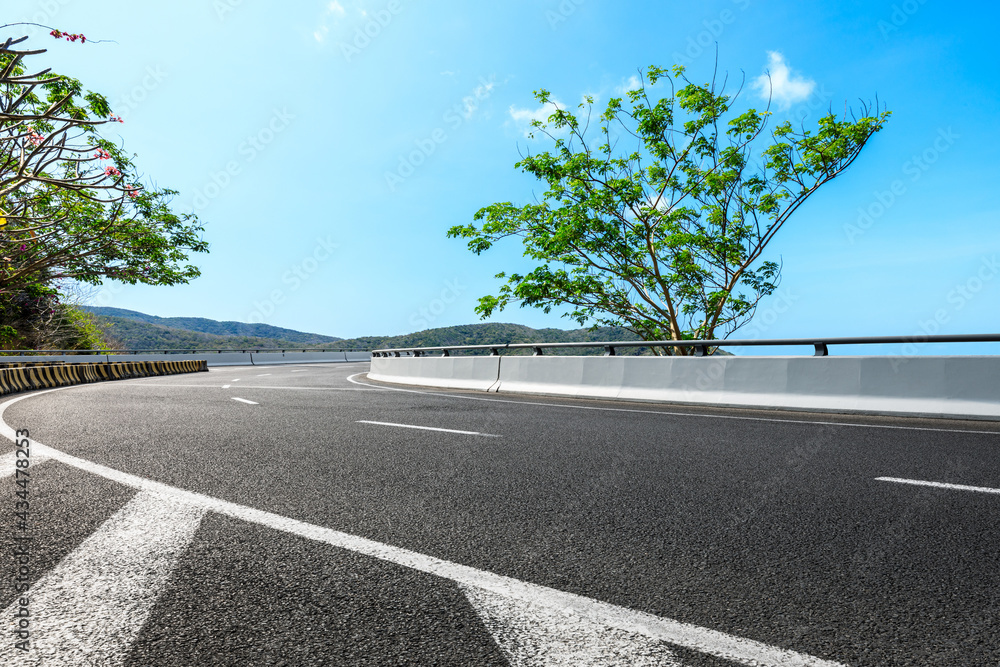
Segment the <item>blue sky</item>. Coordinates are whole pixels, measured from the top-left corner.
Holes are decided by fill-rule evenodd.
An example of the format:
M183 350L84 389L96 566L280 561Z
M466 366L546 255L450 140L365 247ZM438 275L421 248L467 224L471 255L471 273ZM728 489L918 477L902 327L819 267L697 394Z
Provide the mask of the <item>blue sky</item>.
M579 0L511 0L500 2L345 0L273 4L243 0L177 0L157 3L7 0L3 21L33 20L110 43L63 44L32 28L32 45L50 49L33 62L76 77L108 98L126 122L111 128L154 183L180 190L176 208L196 212L205 224L212 253L195 257L204 275L186 287L105 287L90 302L161 315L252 321L344 337L392 334L477 321L477 298L497 290L496 272L527 267L514 240L477 257L445 232L496 201L528 202L544 188L513 168L520 152L547 146L524 136L525 124L539 110L531 91L544 87L566 104L594 94L600 106L627 86L640 67L685 63L693 80L707 80L715 63L734 80L746 76L745 100L763 106L752 82L768 68L775 83L776 117L817 119L824 110L880 99L894 115L848 172L812 197L780 233L767 254L785 265L780 289L758 310L758 319L734 337L777 337L996 332L1000 289L1000 187L996 25L1000 10L993 2L963 3L961 10L939 0L812 2L733 0L694 3ZM572 321L512 306L492 320L573 329Z

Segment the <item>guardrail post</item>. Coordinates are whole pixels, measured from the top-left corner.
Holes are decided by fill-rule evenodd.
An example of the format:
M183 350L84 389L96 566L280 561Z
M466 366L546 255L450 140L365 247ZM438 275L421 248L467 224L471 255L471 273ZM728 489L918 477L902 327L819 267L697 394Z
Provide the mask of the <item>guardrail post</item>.
M498 348L492 347L490 349L490 356L499 356L499 353Z
M605 352L603 356L616 356L615 346L605 346Z
M395 357L400 357L400 353L399 351L395 351L394 354Z
M815 351L813 356L823 357L828 356L828 350L827 345L823 342L815 342L814 345Z
M531 356L543 356L543 352L541 347L533 347L533 355Z
M451 355L450 354L449 350L446 349L442 350L442 352L441 357L448 357Z
M695 345L694 348L695 349L694 356L699 357L707 356L708 353L707 346L703 345Z

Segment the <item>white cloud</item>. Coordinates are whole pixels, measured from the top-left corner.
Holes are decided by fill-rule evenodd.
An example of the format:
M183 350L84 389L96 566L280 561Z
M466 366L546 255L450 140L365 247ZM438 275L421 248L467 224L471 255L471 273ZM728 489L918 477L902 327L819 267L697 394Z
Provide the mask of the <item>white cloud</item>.
M324 25L323 25L313 33L313 35L317 42L323 42L326 36L330 29Z
M534 121L539 121L543 123L547 123L548 119L554 112L556 108L562 109L566 107L557 100L553 99L552 103L536 108L538 109L518 108L511 104L509 111L509 115L514 122L521 130L524 136L530 135L536 129L530 124Z
M335 0L329 3L327 10L328 14L338 14L343 17L346 13L346 11L340 3Z
M637 90L642 87L642 83L637 75L632 75L629 79L624 81L621 85L616 88L617 94L623 95L630 91Z
M814 81L793 73L781 53L772 51L769 54L769 63L764 73L756 78L752 85L764 100L770 98L782 110L787 110L794 104L806 100L812 93L816 85Z

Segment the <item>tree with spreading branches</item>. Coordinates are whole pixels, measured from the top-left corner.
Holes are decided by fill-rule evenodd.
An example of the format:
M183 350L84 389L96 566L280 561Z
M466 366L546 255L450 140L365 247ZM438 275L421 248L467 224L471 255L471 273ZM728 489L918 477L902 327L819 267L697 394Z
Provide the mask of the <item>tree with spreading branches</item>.
M121 122L100 94L84 91L79 81L52 73L48 68L29 73L24 62L46 50L17 48L28 38L23 37L0 42L0 307L3 323L52 315L58 300L58 284L73 281L96 285L109 278L130 284L173 285L186 283L199 275L198 268L187 263L189 253L208 252L201 225L195 215L175 213L169 206L175 190L145 186L131 155L99 132L104 124ZM85 36L52 30L52 37L83 43Z
M623 98L611 98L592 131L593 98L587 97L575 113L557 104L548 90L535 91L536 100L554 110L546 122L534 121L532 126L554 144L552 150L525 156L514 166L539 179L547 188L541 200L521 206L506 201L481 208L473 218L481 224L456 225L447 235L468 240L469 249L479 255L507 237L520 237L526 257L538 264L526 274L502 272L495 277L506 280L496 295L482 296L476 310L484 319L512 302L543 309L567 308L565 315L584 325L625 327L643 340L713 340L727 337L751 319L759 301L777 289L781 265L763 256L766 247L791 217L816 190L844 172L891 116L884 108L862 104L859 114L828 112L812 129L781 121L769 132L770 103L763 112L739 105L740 89L727 96L725 81L696 84L689 80L682 66L669 71L653 66L640 75L640 86ZM686 355L694 348L669 348Z

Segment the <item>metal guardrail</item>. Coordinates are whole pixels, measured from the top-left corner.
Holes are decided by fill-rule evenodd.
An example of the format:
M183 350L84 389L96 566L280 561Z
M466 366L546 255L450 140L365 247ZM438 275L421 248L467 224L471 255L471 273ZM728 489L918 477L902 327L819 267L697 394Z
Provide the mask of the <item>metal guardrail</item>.
M0 355L17 356L48 355L109 355L146 354L191 354L214 353L238 353L303 352L366 352L370 350L357 348L256 348L234 349L196 349L192 348L174 349L155 348L155 349L113 350L100 350L96 349L86 350L0 350Z
M967 335L933 335L813 338L749 340L701 340L657 341L582 342L564 343L526 343L495 345L447 346L378 349L371 352L373 357L408 356L420 357L429 352L441 351L443 357L451 356L451 352L489 350L490 356L498 356L502 350L532 349L534 356L541 356L544 349L605 348L604 356L616 356L616 348L652 347L665 348L694 347L694 356L707 356L710 348L738 346L813 346L815 356L828 356L830 345L876 344L1000 342L1000 334L971 334Z

